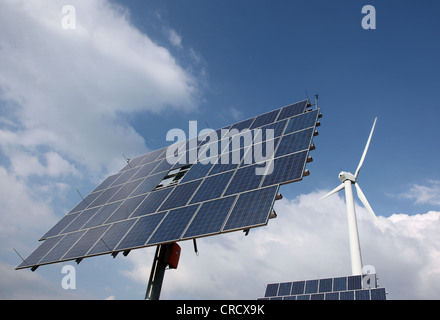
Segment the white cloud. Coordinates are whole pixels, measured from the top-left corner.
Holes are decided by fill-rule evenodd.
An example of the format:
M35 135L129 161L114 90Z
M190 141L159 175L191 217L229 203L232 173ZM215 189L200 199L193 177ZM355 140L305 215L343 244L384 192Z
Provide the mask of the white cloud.
M182 48L182 38L175 30L171 28L167 28L166 30L165 28L165 32L168 38L168 39L173 46L180 48Z
M120 163L115 167L115 158L120 158L121 152L139 154L146 151L144 139L119 115L137 112L159 112L167 108L190 110L196 107L198 97L197 80L179 65L166 48L158 46L146 35L137 30L129 21L129 13L105 0L93 1L76 0L70 3L76 10L76 30L66 30L62 28L61 4L55 0L43 2L27 1L2 1L0 5L0 27L3 31L0 41L1 58L0 69L0 97L4 101L2 123L8 124L12 118L15 126L2 129L0 144L3 148L22 148L35 150L38 146L48 146L63 158L80 163L93 172L120 169ZM36 169L37 164L34 158L31 163ZM176 32L175 42L179 38Z
M28 239L32 236L35 241L33 245L37 244L36 240L43 235L43 226L52 225L56 223L55 216L49 204L42 200L36 200L33 195L34 190L30 189L13 175L8 173L5 168L0 166L0 202L1 206L0 223L0 237L3 249L9 251L14 247L18 249L24 248L23 239ZM30 248L26 248L25 252L30 252Z
M128 119L134 115L156 113L171 110L189 111L196 109L200 98L198 79L186 69L178 64L167 48L161 47L140 31L130 21L129 12L107 0L75 0L68 2L76 9L76 29L66 31L62 26L62 7L66 4L56 0L5 0L0 2L0 97L0 239L2 251L1 260L11 260L10 254L15 247L23 256L33 251L38 244L36 240L53 225L78 196L73 188L73 183L86 184L121 169L124 163L122 152L131 157L148 151L144 138L133 128ZM66 193L72 191L76 194L71 199L67 199ZM11 296L15 297L13 287L8 284ZM15 280L21 273L14 271Z
M414 200L416 204L421 204L440 205L440 181L430 180L428 186L424 185L415 184L411 187L409 191L405 193L400 195L401 197L409 199Z
M278 218L270 221L267 227L253 229L246 238L241 231L198 240L199 256L194 255L191 241L181 242L182 251L178 269L166 271L161 298L166 299L254 299L264 295L266 283L343 276L351 273L345 203L342 197L334 196L323 201L317 201L325 192L314 192L289 201L284 199L276 203ZM397 214L387 218L380 216L379 219L385 230L385 235L378 229L365 209L358 206L357 211L363 263L374 266L379 276L379 283L389 291L389 299L436 299L440 293L440 243L438 236L440 229L440 212L431 212L414 216ZM152 261L153 250L136 250L128 256L133 266L131 270L126 270L123 274L138 282L147 283L151 265L145 261Z

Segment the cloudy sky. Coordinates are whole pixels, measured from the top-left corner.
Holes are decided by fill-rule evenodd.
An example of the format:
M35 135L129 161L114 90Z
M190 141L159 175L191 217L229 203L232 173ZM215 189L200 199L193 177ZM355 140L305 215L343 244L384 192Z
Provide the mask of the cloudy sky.
M280 188L284 198L276 203L278 218L270 221L267 227L252 230L246 238L241 232L200 239L198 243L199 255L194 254L192 242L181 242L182 253L178 269L166 272L161 298L167 299L254 299L264 295L266 283L343 276L351 273L344 193L319 201L321 196L338 185L340 170L355 171L374 119L378 119L371 146L358 180L386 232L382 234L358 200L357 207L363 263L374 266L391 299L440 299L440 174L438 168L439 149L437 121L440 115L437 93L440 83L440 43L434 35L440 30L437 2L368 1L376 10L376 30L364 30L361 26L363 1L192 1L24 0L1 0L0 5L0 268L0 299L140 299L144 296L155 248L134 250L126 257L103 256L87 259L75 267L77 284L75 291L62 289L62 267L68 263L40 267L37 271L14 270L21 260L14 250L27 257L38 245L37 240L81 199L77 191L85 195L107 176L120 170L125 164L124 156L131 158L167 145L166 132L174 127L188 131L188 121L196 120L200 128L217 128L319 94L319 105L324 116L312 154L314 161L306 166L312 174L302 181ZM64 5L71 5L75 10L75 21L68 20Z

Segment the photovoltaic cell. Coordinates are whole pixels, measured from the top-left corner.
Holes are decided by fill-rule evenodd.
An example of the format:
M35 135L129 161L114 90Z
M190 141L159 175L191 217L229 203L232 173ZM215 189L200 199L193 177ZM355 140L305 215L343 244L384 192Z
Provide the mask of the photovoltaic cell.
M275 157L279 157L288 154L294 153L300 151L309 149L311 140L311 136L312 136L315 129L312 128L304 130L298 132L283 136L280 142L276 151Z
M240 194L236 203L222 231L238 229L239 228L257 226L266 224L278 190L278 186L274 186L263 189L260 189Z
M234 172L230 171L228 172L208 177L204 180L200 187L190 202L191 204L221 197Z
M82 211L63 231L63 233L66 233L79 230L84 224L88 222L88 220L100 209L97 207L93 208Z
M286 128L284 134L288 134L308 128L313 127L315 127L317 119L319 112L319 110L313 110L309 112L308 112L301 116L294 117L290 119Z
M166 210L186 205L190 199L201 182L201 180L197 180L176 186L164 203L159 210Z
M124 220L131 216L139 205L145 198L145 195L140 195L142 196L137 196L132 198L126 199L118 208L106 222L107 223L109 223Z
M256 170L257 165L253 165L249 166L240 168L236 171L234 176L225 193L225 196L258 188L263 177L263 175L256 175Z
M308 102L309 101L305 100L285 107L281 109L281 110L277 120L278 121L294 116L298 115L304 112L307 106Z
M44 241L17 269L51 263L176 241L261 226L267 224L279 185L302 179L311 141L320 110L306 110L309 101L305 100L223 127L204 137L196 137L178 144L180 148L174 154L165 147L134 158L127 162L119 172L109 176L81 201L40 239ZM175 163L171 161L173 156L181 157L186 163ZM273 141L275 152L273 156L267 151ZM274 140L268 141L269 133L273 133Z
M149 176L143 180L141 180L141 182L131 195L132 196L134 196L144 194L152 191L164 177L165 173L161 173Z
M140 217L139 220L135 224L128 232L127 234L118 246L116 250L122 250L134 248L144 246L153 232L160 222L164 216L166 212L162 212L158 213Z
M286 296L290 295L291 291L292 283L290 282L286 282L288 283L280 283L279 287L278 296Z
M170 210L158 228L154 233L148 242L148 244L152 244L176 241L180 240L180 238L191 219L195 213L199 206L198 204L193 206L182 207L178 209Z
M18 266L19 268L32 266L38 264L38 263L41 259L43 257L64 237L62 236L55 236L57 237L52 237L46 240L32 253Z
M66 234L38 263L43 264L51 262L55 262L61 259L65 254L86 231L82 230L83 231L79 231L72 233Z
M145 199L131 216L132 217L133 217L150 214L156 212L159 207L170 193L173 189L174 188L167 188L159 190L149 193Z
M84 225L84 228L90 228L98 226L103 224L113 213L121 204L124 201L120 201L107 204L99 208L98 212L96 212L94 216L88 221L86 225Z
M129 219L131 220L126 220L118 222L112 224L108 231L94 244L92 248L88 254L93 255L112 252L115 250L116 246L122 238L126 235L128 231L138 219Z
M277 296L279 284L268 284L266 288L265 298L266 297L273 297Z
M301 179L304 171L305 163L308 153L307 151L301 152L281 157L274 160L273 168L273 172L269 175L264 176L263 187L268 185L281 184Z
M367 288L362 288L361 276L347 276L345 277L317 279L301 281L277 283L267 284L266 291L263 300L345 300L386 300L386 293L385 288L379 288L376 281L375 287ZM376 278L376 274L369 274L370 277Z
M69 259L78 258L84 256L90 249L90 244L94 244L99 240L105 231L109 229L110 225L104 225L96 228L88 229L78 242L76 242L74 246L67 252L63 259Z
M232 196L203 203L201 207L193 220L186 231L183 238L188 238L196 236L209 235L209 234L220 233L225 220L229 213L235 200L236 196Z
M42 239L45 239L59 234L62 230L66 228L66 226L70 224L81 212L78 212L66 215L53 227L44 235L43 235Z

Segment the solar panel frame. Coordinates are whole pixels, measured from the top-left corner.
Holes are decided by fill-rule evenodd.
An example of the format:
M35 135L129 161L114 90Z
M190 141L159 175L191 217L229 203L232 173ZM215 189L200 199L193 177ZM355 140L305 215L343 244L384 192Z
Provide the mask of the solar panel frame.
M161 243L149 238L161 239L164 243L247 229L267 224L269 215L277 192L280 185L302 179L306 161L304 155L308 154L312 138L312 130L317 124L312 122L319 113L319 109L306 115L307 99L218 129L214 132L223 139L216 144L222 152L211 158L207 158L208 164L201 164L196 158L178 184L157 190L153 190L173 168L181 168L187 164L171 163L167 157L168 146L131 159L121 170L105 179L40 239L45 241L25 260L17 269L132 249ZM261 141L267 143L265 129L274 129L275 153L282 139L288 140L288 134L300 134L296 131L307 130L300 152L276 155L273 159L262 163L256 163L254 154L249 164L245 158L254 151L252 147L235 144L239 137L246 137L251 132L251 142ZM210 201L232 202L218 218L211 229L207 224L194 236L189 236L196 220L202 217ZM175 210L185 210L186 206L194 205L196 210L191 217L188 212L178 228L182 233L178 239L174 231L166 235L171 238L155 235L156 230L164 230L168 227ZM182 158L189 159L190 152L200 151L209 140L197 137L178 145L183 153ZM250 174L256 169L269 165L271 160L275 167L284 163L288 160L292 160L300 163L281 170L274 170L275 176L269 180L269 175ZM221 158L231 156L236 149L240 152L239 161L230 166L219 167ZM206 192L221 176L229 178L223 181L224 187L211 192ZM261 197L268 190L272 190L266 201L242 200L254 194ZM247 220L241 206L247 206L255 209L255 214ZM130 238L138 228L142 229L143 235ZM148 223L147 230L141 228L148 221L155 220L154 224ZM152 200L159 195L163 196L156 203ZM88 249L82 245L90 241ZM188 189L186 194L179 191L184 189ZM65 253L60 256L61 248ZM130 248L129 242L135 247Z

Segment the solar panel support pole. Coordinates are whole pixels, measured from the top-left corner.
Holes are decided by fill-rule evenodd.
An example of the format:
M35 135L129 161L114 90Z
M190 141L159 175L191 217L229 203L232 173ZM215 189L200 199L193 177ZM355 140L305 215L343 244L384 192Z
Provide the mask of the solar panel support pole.
M156 249L155 257L154 258L150 276L145 298L145 300L159 300L161 289L166 268L168 264L166 260L167 252L172 245L168 244L164 244L162 245L158 245Z

